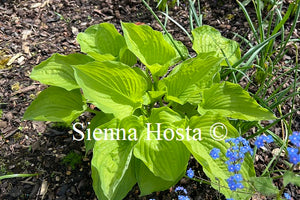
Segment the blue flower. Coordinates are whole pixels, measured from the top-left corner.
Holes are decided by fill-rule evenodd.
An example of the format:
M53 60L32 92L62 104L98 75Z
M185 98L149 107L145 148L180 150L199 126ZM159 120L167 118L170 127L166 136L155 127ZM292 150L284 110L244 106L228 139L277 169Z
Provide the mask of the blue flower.
M241 174L236 174L232 176L231 176L226 180L230 189L230 190L235 191L237 189L243 189L244 187L242 183L241 182L243 179Z
M289 157L289 161L294 164L296 165L297 164L300 162L300 154L290 154Z
M273 137L270 135L268 135L265 140L268 144L269 143L274 142Z
M219 158L220 149L217 148L213 148L210 153L210 156L214 159Z
M187 171L187 175L189 178L193 178L194 176L194 172L190 167Z
M241 174L235 174L233 177L234 180L238 182L241 182L243 179Z
M254 144L258 147L256 148L260 148L264 146L264 142L269 143L273 142L274 141L271 135L266 136L264 135L260 135L262 136L258 136Z
M300 147L300 132L294 131L296 132L291 133L293 134L289 136L289 138L292 144L293 144L297 147Z
M287 149L289 156L289 161L294 164L296 165L297 164L300 162L300 156L299 152L300 142L300 132L293 132L293 134L289 136L289 138L292 144L293 144L297 147L299 148L297 148L287 147Z
M235 169L234 165L228 165L228 171L230 172L234 172L235 170Z
M256 147L257 145L257 148L260 148L264 146L264 142L263 141L265 136L263 134L262 136L258 136L255 142L254 143Z
M182 195L178 195L178 200L190 200L188 196Z
M299 152L298 148L294 148L288 147L287 148L289 155L294 154L298 154L298 150Z
M228 200L235 200L232 198L228 198L230 199L225 199Z
M291 196L287 193L284 193L284 197L288 200L291 200Z
M186 195L187 194L187 190L183 187L181 186L179 186L175 188L175 192L183 191Z
M241 164L235 164L234 167L234 171L237 172L241 170Z

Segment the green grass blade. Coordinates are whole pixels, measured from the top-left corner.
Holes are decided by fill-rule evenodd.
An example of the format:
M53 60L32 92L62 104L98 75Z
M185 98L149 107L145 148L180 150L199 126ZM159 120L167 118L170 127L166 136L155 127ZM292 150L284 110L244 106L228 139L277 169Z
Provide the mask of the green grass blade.
M193 38L192 37L186 29L182 26L175 20L171 17L165 13L163 12L161 12L163 15L175 24L188 36L191 41L193 41Z
M16 174L6 175L0 176L0 181L4 179L13 178L19 178L30 177L40 175L36 173L37 174Z
M252 22L250 17L245 7L241 2L237 0L237 2L242 10L243 11L248 23L249 23L251 29L257 42L259 42L259 39L258 34L254 26L253 22Z

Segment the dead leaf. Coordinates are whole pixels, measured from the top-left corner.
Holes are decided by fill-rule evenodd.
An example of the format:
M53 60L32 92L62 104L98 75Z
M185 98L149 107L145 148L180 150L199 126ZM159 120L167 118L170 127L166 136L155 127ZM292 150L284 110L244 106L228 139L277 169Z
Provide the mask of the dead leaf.
M31 55L29 48L29 43L27 42L23 42L22 45L22 49L24 52L25 53L29 55L30 57Z
M32 31L30 30L25 30L23 31L22 32L22 40L26 40L28 37L29 36L31 35Z
M10 58L9 63L8 61L7 66L10 66L16 59L22 55L22 53L17 53L17 54Z

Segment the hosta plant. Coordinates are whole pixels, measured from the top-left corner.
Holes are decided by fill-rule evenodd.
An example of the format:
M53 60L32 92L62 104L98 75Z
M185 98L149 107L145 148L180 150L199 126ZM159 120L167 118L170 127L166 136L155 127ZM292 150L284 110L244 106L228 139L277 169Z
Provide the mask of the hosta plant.
M239 45L234 41L225 38L216 30L208 25L193 29L193 48L198 55L190 57L187 48L179 41L174 40L170 35L164 35L148 26L122 22L122 36L112 24L103 23L89 27L84 33L78 33L77 40L81 47L82 54L77 53L68 55L55 54L34 68L30 77L50 86L39 94L29 107L24 115L24 119L71 123L84 112L92 112L94 117L85 131L80 123L73 124L74 129L81 137L75 136L75 140L85 139L86 150L93 150L92 167L93 189L100 200L122 200L137 182L142 196L157 191L168 189L179 181L185 173L188 162L191 155L201 164L206 175L210 178L212 187L216 188L228 198L249 199L253 191L245 183L245 188L233 194L227 186L226 180L231 176L221 159L214 160L209 154L214 147L220 149L220 157L225 159L228 146L224 139L240 136L237 130L228 120L256 121L274 119L274 115L269 111L258 104L240 85L220 80L219 72L222 66L235 63L240 57ZM245 180L255 176L252 158L247 154L240 171Z

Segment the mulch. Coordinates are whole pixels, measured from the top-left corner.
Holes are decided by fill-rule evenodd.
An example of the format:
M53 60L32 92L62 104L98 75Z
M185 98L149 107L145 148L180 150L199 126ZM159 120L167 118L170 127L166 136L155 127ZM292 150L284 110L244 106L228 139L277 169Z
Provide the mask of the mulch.
M119 31L121 22L139 22L147 24L157 30L162 30L154 18L139 0L100 0L96 1L90 0L32 0L20 1L0 0L0 109L4 110L0 121L0 175L12 173L37 173L41 174L35 177L7 179L0 181L0 199L6 200L25 199L96 199L92 186L90 165L91 161L91 155L85 156L84 146L83 142L76 142L72 140L70 128L58 123L27 121L21 120L26 109L41 90L48 87L28 78L33 67L49 57L54 53L68 54L81 51L76 40L76 35L92 25L104 22L113 23ZM242 12L233 0L225 1L205 1L201 0L203 23L219 29L224 37L233 38L235 32L245 36L251 32ZM225 199L222 195L208 185L197 183L184 178L177 184L185 187L188 191L191 198L195 200L206 199ZM145 197L139 197L139 191L136 185L125 199L130 200L140 199L144 200L152 198L163 200L177 199L173 187L169 190L154 193ZM188 11L186 5L182 4L171 9L169 14L183 26L189 31ZM191 43L186 35L173 23L169 22L168 29L175 39L180 40L191 49ZM82 157L82 161L73 168L63 162L65 156L73 152ZM200 165L192 158L189 164L194 170L197 176L205 178ZM300 191L292 186L288 190L295 196L300 195ZM287 59L295 59L295 51L288 51ZM293 126L296 130L300 128L300 119L298 116ZM87 116L82 116L80 120L85 120ZM12 61L8 67L7 60ZM262 164L266 155L261 158ZM162 20L162 14L158 14ZM152 7L156 6L152 3Z

